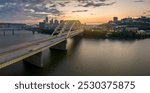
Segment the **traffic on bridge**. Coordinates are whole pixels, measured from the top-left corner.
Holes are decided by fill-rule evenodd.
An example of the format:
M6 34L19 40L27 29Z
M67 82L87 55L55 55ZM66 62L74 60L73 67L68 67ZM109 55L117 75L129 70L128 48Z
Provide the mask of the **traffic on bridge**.
M66 20L57 26L53 33L47 38L45 38L33 41L28 42L24 42L21 44L16 45L2 49L0 51L0 69L15 63L21 61L21 60L25 60L29 58L31 59L32 58L32 62L29 62L32 64L36 60L35 58L37 57L31 57L33 56L36 56L36 54L41 53L45 50L51 47L54 47L54 49L56 45L57 47L57 49L62 49L62 46L63 46L64 51L67 48L63 45L67 45L65 44L64 44L60 46L58 48L57 44L58 45L67 40L67 38L73 37L77 35L82 33L83 31L82 26L80 22L81 21L75 20ZM44 66L41 64L43 64L41 58L42 60L42 55L39 55L41 56L37 56L41 59L37 61L39 62L34 63L33 64L38 66L40 67Z

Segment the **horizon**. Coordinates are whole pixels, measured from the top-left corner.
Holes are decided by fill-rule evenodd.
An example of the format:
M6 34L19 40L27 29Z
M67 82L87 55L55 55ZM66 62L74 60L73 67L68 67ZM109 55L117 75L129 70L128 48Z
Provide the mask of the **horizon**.
M112 20L112 18L116 16L117 17L120 19L130 17L136 18L137 17L143 16L150 17L150 5L149 7L150 1L148 0L101 0L29 0L31 1L25 0L3 0L1 1L0 2L0 23L19 23L34 24L43 21L43 20L47 15L49 18L49 19L68 20L80 20L82 24L83 23L91 24L92 23L100 23L98 24L109 22L107 21Z
M111 19L106 21L107 22L93 22L85 23L81 23L81 24L94 25L98 25L108 23L109 21L113 21L113 17ZM12 22L11 23L18 24L22 24L31 25L35 25L39 24L39 22L43 22L43 21L45 18L44 18L40 20L42 20L42 21L40 21L36 23L31 24L29 23L20 23ZM119 18L118 19L120 22L122 18L123 19L126 18L131 18L135 19L138 18L143 17L143 16L137 17L133 17L127 16L129 17ZM59 19L59 20L58 19L54 19L55 20L56 20L60 21L60 20L64 20L63 19ZM10 22L0 22L1 23L10 23ZM52 19L53 19L54 18L48 19L50 20L49 21ZM115 17L116 17L118 16L113 16ZM144 16L144 17L148 17L146 16ZM149 16L148 18L150 18ZM72 20L71 18L70 20ZM78 19L77 18L77 20L78 20ZM80 21L80 20L79 19L79 21Z

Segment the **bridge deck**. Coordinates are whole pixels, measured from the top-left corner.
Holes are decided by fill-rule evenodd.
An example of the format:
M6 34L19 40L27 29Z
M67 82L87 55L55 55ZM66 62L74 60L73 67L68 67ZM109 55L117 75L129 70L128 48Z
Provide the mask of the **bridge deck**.
M49 48L50 47L51 47L65 40L66 40L67 33L63 33L65 34L60 35L62 36L56 35L52 37L45 38L38 40L33 41L24 43L25 44L20 44L13 47L10 47L0 50L0 69L7 66L22 60L31 56L44 50ZM81 33L83 31L74 31L70 33L70 37L72 37L76 35Z

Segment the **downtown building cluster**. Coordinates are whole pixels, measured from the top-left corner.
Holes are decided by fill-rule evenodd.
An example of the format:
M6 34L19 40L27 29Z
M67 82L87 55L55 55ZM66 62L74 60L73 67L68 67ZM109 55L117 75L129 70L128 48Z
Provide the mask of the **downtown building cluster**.
M49 21L49 18L47 16L44 21L43 19L43 22L39 22L39 28L45 30L43 29L48 30L52 30L56 28L62 21L63 23L63 20L59 20L61 21L52 19Z
M118 20L118 17L114 17L113 20L108 22L107 24L111 30L112 31L117 31L121 32L124 31L139 32L145 32L146 30L150 30L150 26L149 28L150 22L150 18L148 17L142 16L138 18L127 17L129 18L124 18L120 20Z

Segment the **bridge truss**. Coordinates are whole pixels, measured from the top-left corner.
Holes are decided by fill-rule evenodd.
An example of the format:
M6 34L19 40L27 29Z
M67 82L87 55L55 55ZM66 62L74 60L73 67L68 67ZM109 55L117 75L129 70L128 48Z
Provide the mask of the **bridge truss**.
M58 35L60 36L66 34L67 31L66 39L67 38L68 38L72 30L73 31L80 31L82 28L82 26L79 20L66 20L62 22L55 28L55 29L53 33L51 35L52 37L57 34Z

